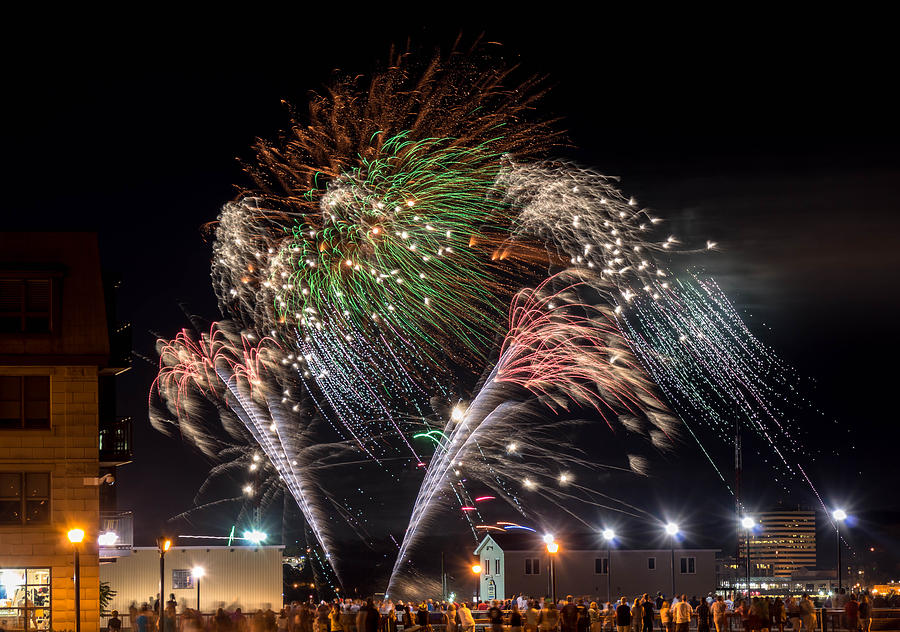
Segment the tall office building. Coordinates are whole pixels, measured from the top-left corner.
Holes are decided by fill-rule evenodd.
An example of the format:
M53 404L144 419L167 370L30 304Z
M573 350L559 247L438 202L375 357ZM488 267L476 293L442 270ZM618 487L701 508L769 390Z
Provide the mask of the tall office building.
M760 513L755 516L758 523L750 537L751 575L755 577L789 577L801 568L812 569L816 567L816 513L811 510L799 510L777 509ZM740 554L743 559L746 555L746 539L741 542Z
M118 344L129 339L128 329L108 325L108 293L104 291L96 235L85 233L0 233L0 627L9 630L71 630L75 628L74 548L66 533L73 528L86 532L80 546L80 619L82 632L99 632L99 577L98 536L102 490L112 479L115 467L130 459L130 428L112 417L106 398L111 395L111 377L129 367L130 357Z

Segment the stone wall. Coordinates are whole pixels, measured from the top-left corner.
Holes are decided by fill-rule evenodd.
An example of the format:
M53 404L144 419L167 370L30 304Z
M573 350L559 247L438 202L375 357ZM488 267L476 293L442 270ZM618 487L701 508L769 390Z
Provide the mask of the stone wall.
M99 520L98 487L84 481L98 477L98 374L96 366L56 366L50 367L0 366L0 375L49 375L51 392L51 428L47 430L0 430L0 471L27 472L51 472L51 523L24 527L0 526L0 567L52 567L51 591L52 625L54 630L75 630L73 567L74 563L73 547L66 535L70 528L82 528L86 533L81 550L81 618L82 632L99 632L99 566L96 543Z

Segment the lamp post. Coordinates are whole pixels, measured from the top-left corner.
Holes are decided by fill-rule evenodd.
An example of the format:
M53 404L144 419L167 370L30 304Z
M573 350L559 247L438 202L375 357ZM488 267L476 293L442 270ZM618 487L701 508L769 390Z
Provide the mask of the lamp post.
M160 626L161 629L164 624L164 602L165 596L164 591L165 587L164 583L165 565L165 554L170 548L172 544L172 539L165 536L159 536L157 539L159 554L159 588L158 611Z
M665 525L665 531L668 536L669 534L671 545L671 594L670 599L673 599L675 594L675 578L674 555L674 548L675 540L679 532L679 528L677 524L670 522Z
M551 588L551 595L554 605L557 603L555 566L554 559L559 549L559 545L551 534L546 534L544 539L548 553L550 582Z
M475 603L474 605L477 609L478 602L478 598L480 590L480 575L482 570L482 566L478 563L474 563L471 567L472 572L476 578L475 591Z
M838 592L842 589L842 574L841 551L840 525L847 517L846 512L842 509L835 509L832 514L835 520L836 528L837 561Z
M192 570L192 575L194 578L196 583L197 609L198 615L201 611L200 600L200 582L201 578L205 575L205 569L200 566L195 566Z
M75 615L75 632L81 632L80 585L80 559L79 544L83 541L85 533L83 529L76 528L68 531L67 536L69 540L73 545L74 551L74 589L75 593L74 597ZM26 627L27 625L27 610L26 612Z
M615 537L615 532L611 529L608 528L603 530L602 534L607 544L607 596L607 603L611 602L611 563L610 546Z
M750 594L751 570L750 536L750 534L756 522L750 516L746 516L742 519L741 524L745 531L746 557L746 576L747 596L749 600Z

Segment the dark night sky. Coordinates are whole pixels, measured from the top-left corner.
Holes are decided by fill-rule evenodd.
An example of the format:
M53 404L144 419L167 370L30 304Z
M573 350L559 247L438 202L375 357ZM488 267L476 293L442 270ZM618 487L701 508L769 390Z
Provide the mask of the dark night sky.
M723 250L703 262L746 313L755 332L804 375L818 380L814 399L824 415L805 418L811 452L841 453L812 463L810 470L827 503L842 503L861 516L854 544L878 543L877 521L900 522L896 477L895 359L900 233L900 161L891 47L877 16L789 16L661 15L648 22L646 15L533 15L530 23L485 18L472 23L451 14L430 22L423 17L352 16L342 15L221 16L215 23L149 21L106 30L81 24L24 23L18 38L5 42L4 229L97 230L106 267L123 276L122 313L135 324L135 351L153 357L154 332L170 336L187 323L178 302L209 318L217 315L208 275L209 245L201 231L244 178L236 163L257 136L271 136L288 122L281 98L300 104L307 90L320 88L334 68L368 73L394 42L446 47L459 31L499 41L530 71L548 74L554 87L545 107L560 116L574 146L563 153L601 171L621 176L624 190L671 221L679 237L718 240ZM137 510L139 538L157 533L166 517L187 509L207 467L191 450L150 430L145 405L154 368L139 362L121 379L119 413L136 418L136 459L119 473L120 505ZM720 520L701 498L727 500L697 456L689 450L660 469L681 474L642 495L648 510L676 505L699 512L698 525ZM750 493L760 505L772 501L763 468L749 456ZM406 518L399 517L393 531L399 536Z

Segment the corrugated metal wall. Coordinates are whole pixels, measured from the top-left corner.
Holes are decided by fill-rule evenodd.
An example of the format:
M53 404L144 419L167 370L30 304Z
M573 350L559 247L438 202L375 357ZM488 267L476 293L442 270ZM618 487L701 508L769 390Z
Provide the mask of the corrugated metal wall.
M277 611L282 605L282 547L180 547L171 549L165 556L165 597L174 592L179 614L184 606L196 608L197 589L172 589L173 570L202 566L206 575L200 581L201 611L210 612L219 607L232 608L239 606L246 612L270 607ZM99 581L108 582L116 594L109 608L126 614L132 601L139 606L158 593L159 579L159 554L156 548L134 548L130 556L120 557L115 563L101 564Z

